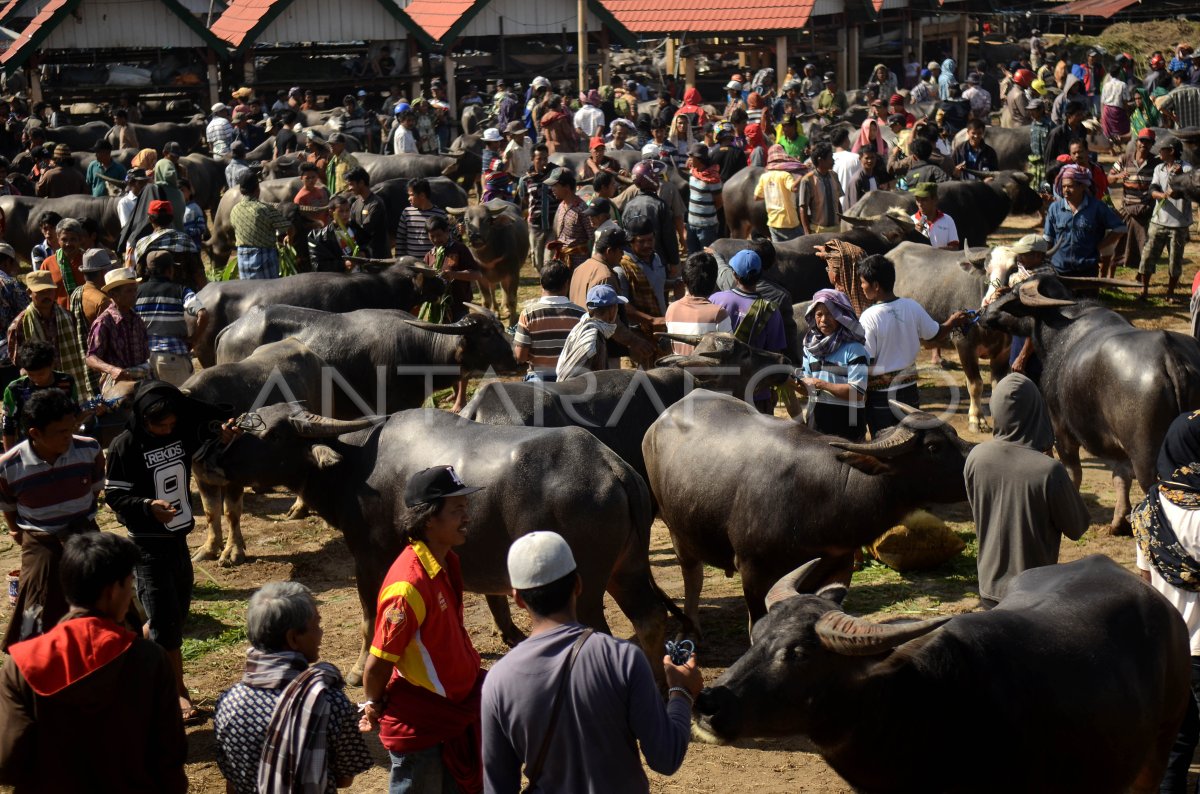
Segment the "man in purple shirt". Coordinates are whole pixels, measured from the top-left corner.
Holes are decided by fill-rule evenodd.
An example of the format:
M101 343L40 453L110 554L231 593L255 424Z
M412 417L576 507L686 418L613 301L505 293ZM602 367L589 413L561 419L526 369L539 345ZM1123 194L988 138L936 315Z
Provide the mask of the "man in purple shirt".
M103 290L113 301L98 317L90 330L85 361L88 367L101 373L102 396L109 397L118 382L144 379L149 373L149 348L147 331L144 323L134 309L138 288L136 273L130 267L111 271L106 274Z
M516 603L531 614L531 636L496 663L485 680L481 705L485 794L517 794L521 789L523 767L533 790L598 794L602 792L649 792L639 753L639 748L649 768L669 776L680 768L688 747L692 705L704 682L693 655L684 665L674 665L667 656L661 661L669 688L665 708L645 654L635 645L585 628L576 620L576 601L582 586L569 545L555 532L536 531L520 537L509 549L507 564Z
M762 270L762 263L758 253L749 249L744 249L733 256L729 263L734 275L735 287L730 290L718 292L709 297L710 302L725 309L729 316L736 337L754 347L773 352L786 354L788 348L780 309L757 293L757 286ZM774 395L770 390L761 390L754 393L754 404L760 412L769 414L773 412L775 402Z

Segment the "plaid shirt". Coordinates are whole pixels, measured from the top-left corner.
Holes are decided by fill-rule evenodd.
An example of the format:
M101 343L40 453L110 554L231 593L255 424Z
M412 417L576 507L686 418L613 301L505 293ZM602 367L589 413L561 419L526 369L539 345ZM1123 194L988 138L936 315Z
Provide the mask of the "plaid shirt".
M146 364L149 358L148 339L144 323L138 314L132 311L127 314L122 313L116 303L112 303L98 316L92 327L89 337L87 355L93 356L110 365L124 369L132 368Z
M266 204L256 198L245 197L231 210L231 222L234 228L236 245L240 247L277 249L276 232L286 230L289 224L274 206Z
M573 201L561 203L557 210L554 223L557 240L561 241L569 251L568 256L571 267L576 267L590 257L592 245L592 230L590 222L583 214L586 204L576 196Z
M138 241L135 246L135 262L141 263L150 251L168 251L174 253L196 253L198 249L190 236L186 233L170 227L158 230Z
M34 328L33 338L42 339L56 348L55 369L65 372L74 378L78 388L87 399L93 396L88 378L88 369L84 362L84 354L75 331L74 320L66 310L55 304L50 318L43 318L32 304L14 318L7 331L7 338L10 354L15 359L21 346L30 336L25 326L25 321L28 317Z
M665 316L662 301L644 270L646 265L631 254L626 254L622 259L620 267L628 282L629 288L629 301L633 307L644 313L654 317ZM659 259L656 253L654 259Z
M0 328L7 329L15 317L29 305L30 299L27 291L23 285L14 278L0 271ZM9 365L13 363L9 356L7 336L0 340L0 365Z

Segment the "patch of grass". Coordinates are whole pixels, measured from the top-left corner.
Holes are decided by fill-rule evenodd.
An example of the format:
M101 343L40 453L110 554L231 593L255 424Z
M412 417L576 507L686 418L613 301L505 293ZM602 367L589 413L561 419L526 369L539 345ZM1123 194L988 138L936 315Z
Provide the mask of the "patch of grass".
M241 625L227 627L219 635L203 638L185 637L182 646L182 657L184 661L194 661L221 649L243 644L247 642L245 627Z

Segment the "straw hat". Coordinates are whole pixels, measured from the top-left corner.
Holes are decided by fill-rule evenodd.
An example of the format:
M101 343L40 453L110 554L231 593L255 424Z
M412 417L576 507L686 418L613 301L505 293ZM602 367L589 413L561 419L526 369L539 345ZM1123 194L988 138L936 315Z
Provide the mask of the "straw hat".
M135 271L131 268L119 268L108 272L105 277L105 283L102 289L106 294L117 288L130 284L136 284L138 281Z
M45 270L39 270L28 273L25 277L25 284L30 291L35 293L44 291L57 290L57 286L54 282L51 273Z

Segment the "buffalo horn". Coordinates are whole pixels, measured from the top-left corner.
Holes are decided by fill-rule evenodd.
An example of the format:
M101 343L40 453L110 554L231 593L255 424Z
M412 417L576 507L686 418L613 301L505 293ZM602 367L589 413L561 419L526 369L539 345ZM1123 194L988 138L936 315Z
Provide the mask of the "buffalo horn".
M437 333L451 335L459 335L467 333L469 328L465 326L457 324L441 324L412 319L405 319L404 322L413 327L433 333Z
M995 178L998 174L998 172L992 171L967 168L963 170L968 174L977 178L982 179Z
M1014 171L1012 174L1012 178L1018 182L1027 185L1031 184L1031 177L1029 174L1022 171Z
M491 319L499 320L497 316L492 310L480 305L465 301L463 305L469 309L471 313L482 315Z
M916 434L906 426L901 425L895 427L889 434L879 439L864 443L860 443L844 441L832 441L829 445L854 453L879 458L891 458L902 454L917 442Z
M816 632L819 640L826 649L845 656L865 656L883 653L909 641L925 635L950 620L949 615L922 621L893 624L878 624L837 610L821 615L816 624Z
M464 215L468 208L466 207L447 207L446 210L448 214L455 216L460 216Z
M1110 278L1058 276L1059 280L1070 286L1084 288L1093 287L1140 288L1142 285L1137 282L1129 280Z
M370 428L379 421L377 417L366 417L354 420L343 420L333 419L305 412L289 417L288 421L297 434L303 438L330 438Z
M894 400L888 400L889 404L893 409L901 412L907 417L912 417L904 425L919 430L929 430L940 426L944 423L934 415L902 402Z
M804 580L813 573L822 563L821 557L805 563L779 579L770 589L765 598L765 605L768 611L781 601L800 595Z
M678 333L656 332L655 336L660 339L665 339L695 346L699 344L704 336L697 334L684 334Z
M684 368L693 367L713 367L722 366L723 362L714 358L709 357L702 355L680 355L676 354L659 358L655 362L655 367L661 367L672 366Z
M840 215L841 220L855 226L866 226L876 221L880 220L881 216L877 215L871 216L857 216Z
M1066 306L1074 305L1076 301L1051 298L1042 295L1038 290L1038 281L1030 279L1020 283L1017 287L1017 295L1021 304L1032 308Z
M424 265L407 263L402 263L414 272L430 275L441 275L441 271Z
M490 216L494 217L504 213L507 208L503 206L497 206L485 205Z

